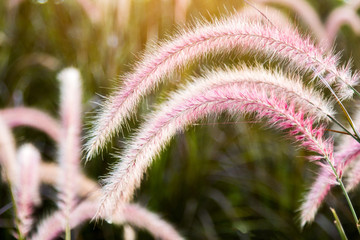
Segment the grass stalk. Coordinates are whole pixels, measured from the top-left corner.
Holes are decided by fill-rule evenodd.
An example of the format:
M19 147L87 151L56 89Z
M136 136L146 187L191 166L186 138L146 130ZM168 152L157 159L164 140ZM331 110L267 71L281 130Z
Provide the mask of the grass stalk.
M67 222L65 232L65 240L71 240L71 231L69 222Z
M335 218L334 223L337 228L339 233L342 240L348 240L348 239L345 233L339 218L335 210L336 209L330 208L331 211L334 217Z
M354 219L355 223L360 236L360 226L358 223L359 220L355 211L353 205L349 196L344 185L335 168L327 156L325 156L325 158L328 164L330 165L333 172L336 178L336 180L339 184L346 199L349 207Z
M357 136L353 134L348 130L347 131L346 127L342 124L336 119L330 115L328 115L329 118L341 128L345 131L345 133L349 135L355 140L360 143L360 138ZM334 131L333 129L332 131Z

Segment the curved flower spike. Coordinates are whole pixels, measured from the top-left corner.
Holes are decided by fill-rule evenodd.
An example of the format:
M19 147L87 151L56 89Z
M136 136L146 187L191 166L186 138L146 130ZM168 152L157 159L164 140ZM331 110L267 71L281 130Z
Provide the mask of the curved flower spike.
M302 146L321 155L311 157L312 161L326 158L334 164L332 140L323 140L324 127L313 128L316 116L309 114L305 116L303 107L297 105L295 101L290 101L285 94L281 98L277 97L276 91L268 88L235 84L220 84L223 79L217 76L215 80L210 78L197 79L194 84L187 85L186 89L174 94L168 102L161 105L158 111L147 117L147 120L132 139L123 153L119 158L120 161L105 181L104 193L98 214L111 214L114 208L130 200L135 190L140 184L143 174L155 158L177 132L184 131L186 127L198 120L208 116L228 112L232 115L241 114L254 114L257 119L266 118L269 124L282 130L288 130L290 135Z
M360 18L357 14L356 9L353 5L349 4L334 9L328 17L326 21L326 30L328 35L329 43L332 44L335 40L335 39L340 27L345 24L349 25L356 35L360 35Z
M212 24L204 24L186 32L182 32L179 36L164 43L150 53L145 54L143 60L138 63L132 73L125 76L123 86L105 103L103 108L96 118L93 131L89 133L89 139L85 147L87 152L87 159L99 151L114 134L121 129L121 125L131 114L143 96L153 89L167 76L179 69L183 68L189 63L210 53L223 53L237 50L260 53L270 57L288 61L296 69L313 72L314 77L321 75L321 80L331 84L337 78L342 88L342 97L350 97L354 91L348 89L346 84L353 85L358 80L353 76L348 68L339 68L336 56L327 53L313 44L310 39L301 37L294 29L277 29L274 25L255 22L250 23L243 19L231 16L230 18L216 21Z
M61 117L61 138L59 146L59 164L62 170L59 178L58 179L59 196L60 200L59 202L60 208L67 219L67 224L71 224L70 212L76 203L76 195L78 184L78 178L80 170L81 150L81 122L82 110L81 106L82 98L82 88L80 72L74 68L64 68L58 75L58 79L61 84L61 99L60 103Z
M60 125L57 120L53 118L49 115L39 110L33 108L23 107L18 107L14 108L8 108L0 110L0 115L9 127L28 126L42 131L50 136L54 141L59 142L60 138Z

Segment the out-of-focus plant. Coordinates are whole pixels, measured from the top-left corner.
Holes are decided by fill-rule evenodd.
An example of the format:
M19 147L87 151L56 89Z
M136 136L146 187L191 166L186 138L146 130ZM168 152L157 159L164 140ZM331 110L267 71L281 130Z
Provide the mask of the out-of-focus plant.
M94 217L99 202L100 190L97 184L83 176L80 167L80 160L81 104L82 92L80 74L77 69L69 68L62 71L58 77L61 84L61 126L58 126L57 121L38 110L28 108L10 109L2 110L0 114L0 127L2 131L0 138L1 162L3 172L10 187L13 201L13 207L15 211L17 232L14 236L19 239L53 239L65 231L66 239L71 239L71 229ZM154 214L137 205L129 204L112 215L102 215L103 219L119 224L128 223L147 230L155 236L164 239L182 239L178 233L167 223ZM59 143L59 160L57 165L41 163L40 152L30 144L19 147L17 160L15 158L16 152L14 140L10 132L9 126L15 127L20 125L31 126L43 130ZM41 203L39 186L41 181L57 186L59 198L57 202L58 210L46 217L37 227L33 218L33 209ZM31 234L33 228L36 227L36 232ZM19 116L27 121L18 120ZM130 238L125 235L126 239Z

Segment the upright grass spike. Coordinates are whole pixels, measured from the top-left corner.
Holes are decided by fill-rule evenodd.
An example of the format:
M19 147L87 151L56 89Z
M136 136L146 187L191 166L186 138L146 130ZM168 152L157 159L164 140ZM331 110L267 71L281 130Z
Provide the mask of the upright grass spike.
M196 80L194 84L188 84L185 89L173 95L169 101L159 106L159 110L146 118L147 120L132 139L126 149L119 157L119 161L105 181L104 192L98 215L109 214L120 204L130 201L136 188L139 186L144 173L154 159L176 133L185 129L196 121L210 115L216 115L228 111L231 115L244 114L252 114L258 119L266 118L269 124L282 130L288 130L290 135L302 146L320 155L312 156L311 160L319 160L325 157L334 165L332 140L323 138L324 128L320 127L314 128L313 124L317 116L309 113L305 114L307 107L298 106L295 101L288 100L286 93L278 97L277 93L271 89L253 85L249 86L238 84L213 85L214 81L219 83L226 78L220 78L216 75L216 79L203 78L203 80Z
M136 233L132 227L128 225L124 225L123 230L123 236L124 240L136 240Z
M30 144L25 144L18 149L17 159L18 171L16 176L15 189L15 198L17 205L17 214L19 222L19 229L22 236L27 237L31 229L34 220L32 215L34 210L34 207L40 204L41 200L40 195L40 165L41 157L39 151L35 147Z
M323 76L322 81L331 83L335 81L342 82L352 85L358 80L353 76L348 68L342 68L338 66L337 56L326 52L313 44L309 38L305 38L299 35L296 30L288 28L278 29L269 23L249 22L241 18L232 16L227 19L218 20L213 23L199 24L191 30L181 33L176 37L154 48L154 50L144 55L143 59L137 63L133 71L123 77L123 84L104 105L94 122L93 129L89 134L85 149L87 153L87 159L98 153L115 133L121 130L123 122L134 113L135 108L144 95L148 93L153 89L166 77L175 71L183 68L188 64L211 53L225 53L237 50L262 54L268 57L288 61L295 69L312 72L315 78L319 75ZM343 91L346 95L341 97L350 97L353 91Z
M60 202L59 207L63 212L67 229L66 240L70 240L70 232L71 221L70 214L76 203L76 189L78 186L78 176L80 171L81 149L81 122L82 110L81 106L82 102L82 90L80 72L74 68L67 68L58 73L58 78L61 84L61 98L60 102L61 120L61 138L59 146L59 164L62 170L59 179L58 185L60 196Z

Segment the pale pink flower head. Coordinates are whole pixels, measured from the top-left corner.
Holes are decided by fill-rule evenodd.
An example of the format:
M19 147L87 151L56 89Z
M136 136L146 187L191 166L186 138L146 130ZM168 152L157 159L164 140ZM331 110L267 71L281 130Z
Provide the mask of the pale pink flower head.
M41 200L40 195L40 168L41 156L39 152L33 145L29 144L25 144L18 149L17 160L18 164L16 180L15 184L15 199L17 206L17 216L19 220L19 230L23 236L27 236L30 230L33 223L33 218L32 216L34 207L40 204Z
M65 216L69 221L70 211L75 206L76 200L76 194L79 180L78 178L80 169L81 151L81 125L82 109L81 105L82 101L82 88L80 72L76 68L70 67L62 70L58 75L61 86L60 112L61 114L61 140L59 146L59 163L61 170L58 185L60 197L60 207L64 212Z

